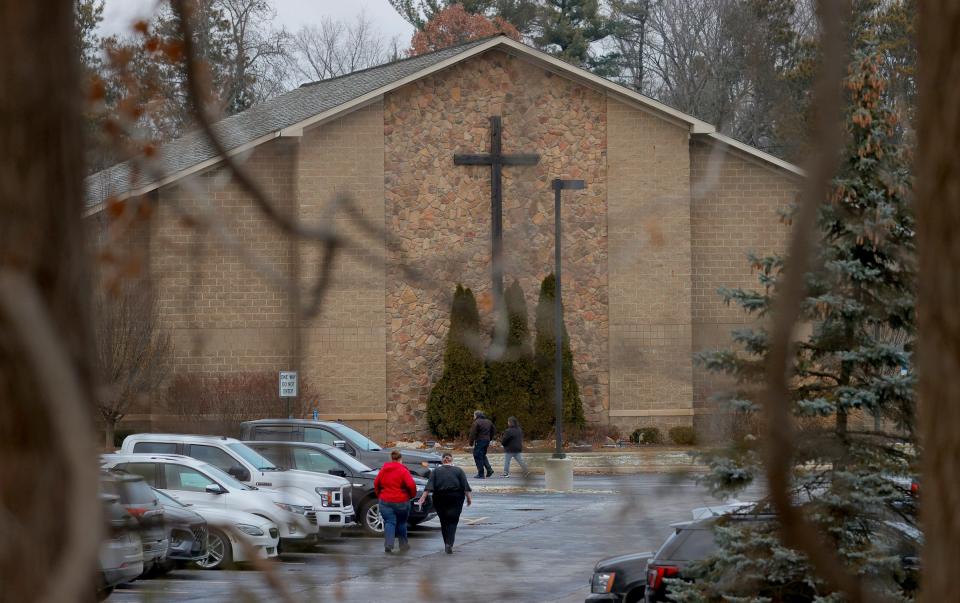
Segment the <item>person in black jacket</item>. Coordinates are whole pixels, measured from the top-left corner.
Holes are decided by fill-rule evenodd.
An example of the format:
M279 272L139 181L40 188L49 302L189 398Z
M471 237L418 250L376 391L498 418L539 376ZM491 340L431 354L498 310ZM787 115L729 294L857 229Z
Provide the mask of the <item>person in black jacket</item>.
M474 412L474 422L471 427L469 434L469 442L473 447L473 454L477 469L477 473L473 478L480 479L492 477L494 472L487 457L487 452L489 445L495 434L495 430L492 421L487 418L482 411L478 410Z
M462 469L453 465L453 458L451 453L447 452L442 455L442 464L431 473L424 491L417 503L422 506L429 492L433 494L433 504L439 517L446 553L451 555L457 527L465 500L468 506L472 505L471 489L466 476Z
M502 433L501 442L505 454L504 467L502 477L509 478L510 476L509 472L511 461L515 459L521 467L523 471L524 477L529 476L529 470L527 465L521 455L523 446L523 433L516 418L512 416L508 418L508 428Z

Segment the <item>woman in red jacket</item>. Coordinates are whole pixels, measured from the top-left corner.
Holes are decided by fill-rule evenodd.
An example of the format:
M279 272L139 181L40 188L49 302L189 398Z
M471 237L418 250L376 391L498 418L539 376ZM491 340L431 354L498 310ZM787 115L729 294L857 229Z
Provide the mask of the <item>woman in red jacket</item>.
M409 549L407 530L407 524L410 511L410 502L416 495L416 486L409 471L401 461L403 455L397 450L392 450L391 455L391 462L385 463L375 479L374 486L375 492L379 499L379 505L380 513L384 523L384 545L386 553L392 553L395 536L399 541L399 551L405 551Z

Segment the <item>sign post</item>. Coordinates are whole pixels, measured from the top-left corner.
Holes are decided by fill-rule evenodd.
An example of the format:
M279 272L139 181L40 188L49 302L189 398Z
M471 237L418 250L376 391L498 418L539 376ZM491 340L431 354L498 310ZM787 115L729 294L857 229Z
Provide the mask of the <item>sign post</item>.
M295 371L279 371L279 396L286 399L286 410L288 418L292 418L291 413L291 404L290 399L298 396L298 373Z

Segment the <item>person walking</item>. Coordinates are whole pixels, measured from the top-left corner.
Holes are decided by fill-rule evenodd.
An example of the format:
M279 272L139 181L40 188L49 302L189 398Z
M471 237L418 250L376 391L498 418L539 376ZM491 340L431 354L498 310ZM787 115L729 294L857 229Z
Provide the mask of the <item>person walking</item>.
M509 478L511 461L515 459L522 469L524 477L529 476L529 470L527 465L522 457L523 439L523 432L516 417L508 417L508 428L502 433L501 441L504 451L504 467L502 477Z
M486 417L482 411L476 410L474 413L474 420L469 433L469 442L473 447L473 455L477 469L477 473L474 477L478 479L482 479L492 477L494 472L487 457L487 453L490 443L494 436L495 431L492 421Z
M433 497L433 505L437 512L441 525L441 530L447 555L452 554L458 522L463 508L464 500L469 507L472 503L471 488L463 470L453 465L453 455L446 451L442 456L442 464L433 471L430 476L424 492L418 501L418 505L423 505L429 492Z
M395 537L399 542L399 550L403 552L409 549L407 529L407 524L410 512L410 500L416 496L416 485L409 470L402 462L402 455L399 450L393 450L390 455L391 461L384 464L374 481L374 489L379 501L380 514L384 524L384 548L386 553L392 553Z

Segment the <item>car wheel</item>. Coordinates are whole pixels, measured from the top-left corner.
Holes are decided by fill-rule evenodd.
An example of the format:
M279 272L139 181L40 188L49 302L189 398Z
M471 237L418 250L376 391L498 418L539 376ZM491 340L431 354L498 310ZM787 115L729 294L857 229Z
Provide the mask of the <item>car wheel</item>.
M232 545L229 539L223 532L211 528L208 533L208 554L206 558L195 562L197 566L203 569L226 569L232 566Z
M373 499L368 501L361 506L360 519L363 529L368 534L374 536L382 536L384 529L383 520L380 514L378 500Z
M629 591L625 599L625 603L643 603L645 594L645 588L646 587L642 586Z

